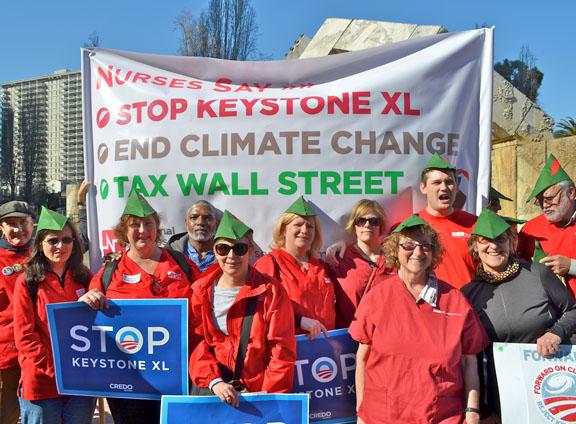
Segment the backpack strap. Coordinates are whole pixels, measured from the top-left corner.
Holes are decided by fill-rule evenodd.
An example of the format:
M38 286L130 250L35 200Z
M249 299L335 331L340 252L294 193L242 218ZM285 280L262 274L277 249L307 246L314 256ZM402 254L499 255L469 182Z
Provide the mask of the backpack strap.
M110 285L114 273L118 267L119 259L114 259L105 263L103 272L101 276L101 282L104 295L107 289Z
M178 251L171 248L165 248L171 256L177 263L181 269L185 274L189 282L193 282L192 279L192 269L190 265L186 259L186 257L183 253Z
M245 357L254 315L256 309L257 297L252 296L248 299L242 325L242 328L240 340L233 378L233 380L239 380L241 376L242 369L244 364Z

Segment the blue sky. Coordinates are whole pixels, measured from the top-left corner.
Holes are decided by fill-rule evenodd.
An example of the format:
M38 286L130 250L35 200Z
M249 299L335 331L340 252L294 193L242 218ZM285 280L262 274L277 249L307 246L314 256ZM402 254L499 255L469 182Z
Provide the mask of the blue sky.
M253 0L260 32L257 47L266 58L281 59L301 32L313 36L324 20L329 17L352 18L398 22L442 25L450 31L473 29L478 25L495 26L495 61L517 58L522 44L528 45L537 60L536 64L545 75L540 92L540 106L557 121L567 116L576 116L576 57L574 53L576 38L576 2L569 0L546 2L530 0L485 0L481 1L449 0L390 1L386 0L363 1L359 0L293 0L289 1ZM92 31L98 32L102 47L162 54L178 54L178 34L173 30L175 18L184 7L196 15L207 5L208 0L122 1L101 0L97 2L70 0L32 1L4 1L0 8L0 83L48 74L59 69L79 69L80 48Z

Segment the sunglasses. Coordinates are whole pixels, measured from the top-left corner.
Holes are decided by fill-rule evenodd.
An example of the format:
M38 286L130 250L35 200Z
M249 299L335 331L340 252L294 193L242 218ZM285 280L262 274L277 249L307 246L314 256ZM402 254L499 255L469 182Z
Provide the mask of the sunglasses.
M433 247L431 243L420 243L409 241L405 242L400 244L400 245L405 251L410 252L415 250L417 246L420 246L422 251L425 252L429 252L433 249L431 248Z
M59 243L66 244L70 244L74 241L73 237L64 237L60 238L52 237L54 238L48 238L43 241L50 245L55 246L59 244Z
M373 217L367 218L363 217L359 217L354 220L354 224L357 226L364 226L368 222L370 226L376 226L380 225L381 221L381 218L377 217Z
M233 251L236 256L244 256L248 252L249 246L244 243L239 243L232 245L225 244L217 244L213 247L216 253L221 256L227 256L231 250Z

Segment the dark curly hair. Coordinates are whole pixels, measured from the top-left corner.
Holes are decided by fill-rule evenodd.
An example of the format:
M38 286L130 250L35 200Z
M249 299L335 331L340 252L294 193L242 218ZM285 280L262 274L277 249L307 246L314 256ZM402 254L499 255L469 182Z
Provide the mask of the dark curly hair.
M51 270L51 266L49 261L43 253L42 244L48 233L55 232L51 230L40 230L36 235L33 241L31 255L27 262L25 274L28 287L38 287L46 277L46 272ZM85 287L87 287L90 280L90 271L83 263L83 251L78 232L69 219L64 226L71 229L73 241L72 252L70 257L67 262L67 269L71 274L74 280Z

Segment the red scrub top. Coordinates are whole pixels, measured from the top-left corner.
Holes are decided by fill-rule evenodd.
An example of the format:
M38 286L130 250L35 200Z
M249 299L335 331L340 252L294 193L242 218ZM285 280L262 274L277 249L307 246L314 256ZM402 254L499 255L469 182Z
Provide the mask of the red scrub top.
M362 297L374 286L390 276L386 269L384 257L382 254L376 264L372 262L363 256L355 245L348 245L343 256L339 261L338 266L330 268L330 274L335 284L336 306L336 328L348 328L351 322Z
M460 288L471 281L475 271L474 263L468 252L468 240L470 236L477 219L475 215L456 209L451 215L439 217L431 215L424 209L417 214L425 221L438 233L441 244L445 251L442 257L442 262L436 267L434 271L438 279L448 283L456 288Z
M110 284L105 293L106 297L112 299L172 298L190 298L192 293L191 284L178 264L166 250L162 248L162 253L157 266L153 274L149 274L141 268L124 252L113 275ZM104 265L90 283L90 289L96 288L102 291L101 277L104 270Z
M462 355L475 354L482 351L488 343L488 339L478 317L461 292L440 281L438 287L437 308L422 300L416 301L398 276L393 276L375 287L365 296L360 304L349 330L352 337L360 343L371 345L365 372L364 397L357 414L367 423L410 424L430 423L457 424L463 421L464 387L461 361Z
M543 250L547 256L554 255L560 255L565 256L571 259L576 259L576 222L564 227L555 225L547 220L543 213L537 217L527 222L522 228L519 235L520 256L529 261L531 260L534 252L535 240L538 240ZM565 282L573 297L576 293L576 276L568 275L564 275Z
M18 353L15 346L13 326L13 295L16 280L24 271L24 264L28 258L30 250L26 249L13 250L9 248L0 247L0 353L0 370L3 370L18 366Z
M302 316L318 320L329 330L335 329L335 303L334 284L326 271L324 263L316 258L310 258L307 269L302 268L292 255L282 249L274 249L268 254L259 259L254 265L255 269L280 281L287 293L292 303L297 323ZM297 329L297 333L303 333L303 331Z

